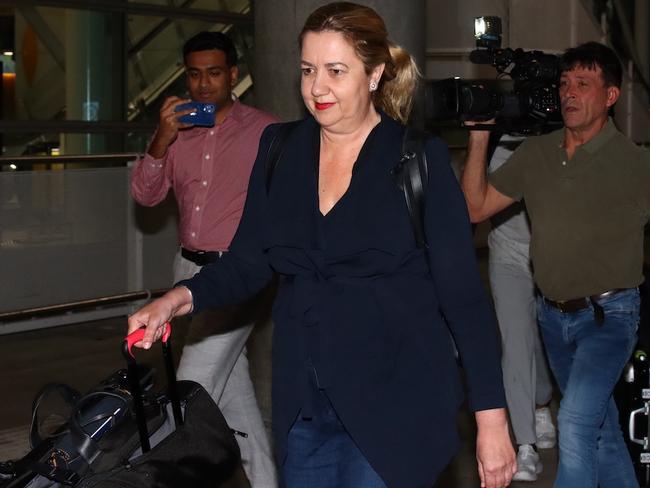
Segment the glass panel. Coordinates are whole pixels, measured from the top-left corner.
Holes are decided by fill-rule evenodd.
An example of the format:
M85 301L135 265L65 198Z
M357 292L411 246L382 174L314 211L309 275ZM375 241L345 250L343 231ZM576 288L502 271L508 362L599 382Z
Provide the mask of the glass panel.
M157 121L160 103L167 96L185 94L181 50L184 42L201 30L228 31L240 51L242 78L247 74L246 55L252 43L252 20L249 0L151 0L121 3L124 12L22 5L17 1L13 7L0 8L0 20L14 28L13 45L0 48L14 53L0 56L3 71L1 119L3 123L0 142L3 157L29 154L97 154L144 150ZM31 121L61 121L58 125L28 132L25 124ZM91 128L75 126L74 121L91 121ZM86 7L93 3L78 1L79 5ZM193 12L200 12L203 16L192 18ZM127 123L140 122L137 127ZM109 128L105 122L114 122Z
M172 264L177 245L175 206L171 199L162 205L152 209L139 207L129 197L129 168L106 168L95 170L57 170L56 165L52 171L0 172L0 266L2 270L0 312L61 303L147 289L166 288L172 285Z

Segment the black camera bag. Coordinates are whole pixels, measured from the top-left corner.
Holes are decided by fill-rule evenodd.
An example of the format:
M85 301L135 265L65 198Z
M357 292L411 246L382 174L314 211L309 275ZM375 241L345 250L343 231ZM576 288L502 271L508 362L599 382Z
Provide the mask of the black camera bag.
M128 370L118 370L84 396L66 385L52 384L43 388L34 403L31 434L32 450L20 460L0 463L0 488L61 488L68 485L89 488L120 487L217 487L231 476L240 462L239 447L220 410L202 386L192 381L175 381L170 341L163 344L168 383L167 391L152 393L152 369L137 364L126 342L123 351L129 363ZM55 392L73 408L66 423L51 436L41 439L38 431L39 407L44 399Z

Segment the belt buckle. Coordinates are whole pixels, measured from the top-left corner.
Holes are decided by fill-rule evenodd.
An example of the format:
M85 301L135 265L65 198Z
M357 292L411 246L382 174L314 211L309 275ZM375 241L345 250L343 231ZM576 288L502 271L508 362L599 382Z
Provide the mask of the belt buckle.
M567 313L567 311L565 308L566 301L556 301L555 303L558 310L559 310L563 313Z

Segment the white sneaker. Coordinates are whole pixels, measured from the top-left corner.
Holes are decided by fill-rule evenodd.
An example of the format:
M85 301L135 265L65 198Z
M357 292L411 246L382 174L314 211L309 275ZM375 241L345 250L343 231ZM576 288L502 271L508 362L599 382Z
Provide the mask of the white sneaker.
M536 481L538 476L536 476L542 472L543 467L538 454L531 445L524 444L519 447L516 460L517 462L517 470L512 479L514 481Z
M555 447L556 443L556 429L552 422L551 413L549 407L544 407L536 409L535 414L536 444L537 447L541 449L549 449Z

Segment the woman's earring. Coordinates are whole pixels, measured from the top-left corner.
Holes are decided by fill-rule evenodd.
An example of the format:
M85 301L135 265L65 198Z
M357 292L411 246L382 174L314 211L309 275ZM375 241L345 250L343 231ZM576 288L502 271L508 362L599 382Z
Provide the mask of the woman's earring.
M377 83L374 81L372 81L369 86L369 90L372 92L376 90L377 88Z

